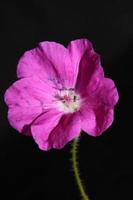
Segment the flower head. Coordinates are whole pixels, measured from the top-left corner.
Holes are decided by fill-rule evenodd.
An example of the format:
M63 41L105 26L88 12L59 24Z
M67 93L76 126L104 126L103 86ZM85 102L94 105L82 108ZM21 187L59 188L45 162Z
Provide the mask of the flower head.
M17 76L19 80L12 84L7 90L5 94L5 101L9 108L8 113L8 118L11 125L20 132L27 135L31 135L42 150L48 150L52 148L56 148L58 149L63 148L66 143L79 136L81 130L85 131L88 134L94 136L99 136L113 123L113 117L114 107L118 100L118 93L114 83L111 79L105 78L99 55L94 50L90 41L86 39L78 39L80 40L71 41L67 48L66 48L60 44L53 42L43 42L39 43L38 47L32 50L30 50L24 53L19 62L17 68Z

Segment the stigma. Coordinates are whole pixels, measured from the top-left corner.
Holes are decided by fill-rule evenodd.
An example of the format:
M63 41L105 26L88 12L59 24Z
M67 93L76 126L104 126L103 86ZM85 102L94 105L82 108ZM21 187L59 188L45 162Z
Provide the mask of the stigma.
M65 113L71 113L75 112L79 110L81 101L80 96L80 95L75 92L74 89L62 89L64 90L59 90L57 95L56 98L56 104L58 108L59 111L63 111Z

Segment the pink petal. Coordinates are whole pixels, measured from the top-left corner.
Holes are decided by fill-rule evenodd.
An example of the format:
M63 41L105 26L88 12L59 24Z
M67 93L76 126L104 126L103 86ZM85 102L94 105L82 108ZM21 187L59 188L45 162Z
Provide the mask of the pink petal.
M95 91L96 95L99 100L100 101L105 104L112 107L117 103L119 98L117 89L115 85L114 81L108 78L104 78L99 87L99 89Z
M50 60L47 59L46 55L45 55L40 47L37 47L37 48L27 51L24 54L20 59L17 68L17 74L18 78L22 78L35 76L35 75L42 79L42 80L44 79L53 80L53 76L55 81L57 78L58 80L58 75L52 64Z
M17 73L19 78L23 77L32 76L35 74L41 78L41 79L45 78L49 79L53 81L59 85L61 84L62 86L70 88L73 87L73 75L74 77L73 71L73 67L71 64L71 62L68 50L62 45L54 42L41 42L37 48L26 52L23 57L19 61Z
M109 107L112 107L113 109L114 105L118 102L119 95L118 97L118 92L113 80L112 80L108 78L105 78L100 81L99 80L99 84L95 90L96 91L91 91L91 89L88 89L88 96L85 101L88 101L91 106L96 107L99 105L105 105Z
M25 52L25 53L21 58L18 64L17 73L18 78L29 77L33 76L36 74L39 78L44 79L44 78L55 82L58 87L74 88L76 81L79 69L79 64L81 59L83 55L88 48L89 51L93 50L92 48L92 44L86 39L83 39L79 40L75 40L69 43L68 48L66 48L62 45L58 43L52 42L41 42L38 47L32 50Z
M101 107L96 109L95 111L96 119L96 123L97 125L93 133L94 137L95 136L101 135L104 131L110 127L113 122L114 118L114 109L112 108L110 108L106 106L101 106Z
M77 91L81 92L79 93L81 94L86 93L87 90L91 92L95 91L95 90L99 84L100 81L104 78L104 74L103 69L101 66L100 61L100 56L96 53L93 51L89 51L87 50L83 56L81 62L80 61L79 72L76 87Z
M73 73L73 68L70 57L69 52L64 46L58 43L52 42L41 42L40 44L41 50L42 48L43 53L46 57L49 61L50 60L53 66L57 72L57 73L59 76L59 78L63 86L67 88L72 88L73 86L73 78L74 74Z
M118 93L114 83L111 79L105 78L100 81L99 80L99 85L97 87L93 92L89 90L88 93L88 97L87 95L85 100L84 98L80 111L81 115L82 129L90 135L95 136L101 135L108 127L112 124L114 116L114 105L117 103L118 99Z
M89 134L89 135L94 136L98 136L100 135L112 124L114 116L113 108L110 108L104 105L102 105L98 107L93 110L92 109L89 105L85 105L81 108L80 113L81 111L80 119L81 117L82 130Z
M84 104L81 108L79 112L80 114L81 122L81 126L82 130L91 135L91 133L92 135L96 126L96 117L94 112L90 106L86 103L87 104Z
M68 114L63 116L60 121L58 125L53 129L49 137L48 141L47 141L50 147L53 148L59 149L63 148L65 144L66 144L70 141L79 136L81 129L80 117L79 117L78 113L74 113L72 114Z
M47 109L52 106L53 97L55 94L55 90L52 86L47 83L49 82L42 81L35 77L31 77L33 78L25 78L15 82L6 92L5 95L5 101L8 106L9 106L8 119L12 126L20 132L22 132L24 127L28 125L39 115Z
M78 40L71 41L68 46L68 48L70 55L72 63L72 65L74 72L74 76L75 74L74 79L73 81L75 86L77 78L79 72L79 68L80 62L82 58L86 51L86 50L91 51L93 51L92 45L90 41L86 39L76 39Z
M49 135L51 132L59 122L60 119L63 114L63 113L56 111L58 110L52 109L50 110L49 110L44 113L35 120L31 126L31 129L32 135L34 139L38 145L40 149L45 150L49 150L50 148L48 143L47 142Z

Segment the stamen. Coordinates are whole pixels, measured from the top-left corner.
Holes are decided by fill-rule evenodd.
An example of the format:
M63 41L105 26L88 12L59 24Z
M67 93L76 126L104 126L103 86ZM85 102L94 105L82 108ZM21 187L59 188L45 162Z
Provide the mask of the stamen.
M65 113L72 113L78 110L79 110L80 106L80 98L79 94L75 94L77 93L73 90L75 89L70 88L72 89L66 89L58 91L58 95L56 97L57 101L55 102L57 102L57 106L59 110L64 112Z

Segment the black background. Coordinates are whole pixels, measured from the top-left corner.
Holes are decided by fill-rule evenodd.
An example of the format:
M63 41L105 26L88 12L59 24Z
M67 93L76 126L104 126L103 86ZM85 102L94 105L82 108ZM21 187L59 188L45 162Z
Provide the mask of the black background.
M0 114L0 197L1 200L9 199L20 200L44 199L73 200L77 200L81 199L75 182L71 168L70 153L71 145L67 144L63 150L53 150L46 152L40 151L32 138L21 135L10 126L6 118L7 108L3 101L3 94L10 84L16 80L16 65L20 57L26 50L34 48L38 42L47 40L59 42L65 45L71 40L84 37L90 39L94 45L95 50L101 55L102 63L106 75L114 80L118 88L120 99L115 109L115 120L112 126L101 136L97 138L93 138L85 134L82 135L79 148L79 164L82 178L87 190L92 200L122 200L133 199L133 166L132 113L132 94L133 84L132 79L133 75L132 71L133 65L133 12L132 1L125 0L97 1L79 1L69 3L63 0L60 2L40 0L29 0L25 1L0 1L0 51L0 89L1 93Z

